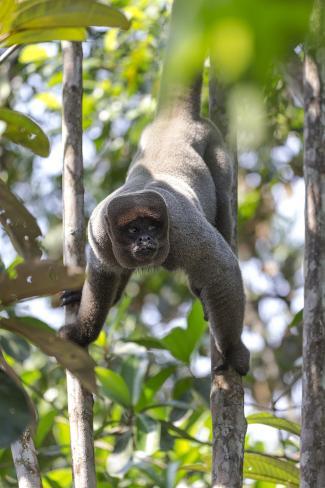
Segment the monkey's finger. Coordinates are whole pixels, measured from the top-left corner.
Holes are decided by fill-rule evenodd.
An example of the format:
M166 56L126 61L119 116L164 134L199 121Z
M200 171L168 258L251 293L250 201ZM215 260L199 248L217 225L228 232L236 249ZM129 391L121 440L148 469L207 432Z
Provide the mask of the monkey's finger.
M80 303L81 299L82 290L80 289L81 290L68 291L64 291L60 296L60 306L64 306L72 304Z

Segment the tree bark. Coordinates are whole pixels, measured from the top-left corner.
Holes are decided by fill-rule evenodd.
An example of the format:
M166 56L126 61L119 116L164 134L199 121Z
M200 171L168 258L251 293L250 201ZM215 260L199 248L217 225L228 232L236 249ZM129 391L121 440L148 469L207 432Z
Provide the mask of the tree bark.
M80 43L64 41L62 45L63 53L63 110L62 133L64 153L63 174L63 193L64 261L66 265L85 266L85 258L84 254L85 244L83 169L82 146L82 47ZM71 373L67 371L68 409L69 413L72 459L74 486L78 488L92 488L96 486L93 439L93 399L91 394L82 387L80 383ZM71 323L77 321L78 305L68 305L65 310L65 323Z
M220 361L220 355L215 346L214 341L211 336L211 375L212 379L210 399L213 429L212 464L212 488L242 488L242 478L245 436L247 427L244 411L244 392L241 376L231 368L225 371L216 373L216 368ZM212 61L211 62L209 88L209 108L210 118L217 126L227 142L228 127L227 112L225 103L226 99L226 89L219 84L216 78ZM236 154L233 154L233 182L231 195L232 209L232 237L231 242L232 248L236 253L237 247L237 162Z
M19 488L42 488L42 484L36 452L33 440L29 429L26 430L17 441L13 442L11 446L12 455L15 467Z
M301 461L301 488L323 488L325 484L325 465L324 461L325 445L325 50L324 21L325 13L321 0L316 0L312 18L311 29L311 35L307 46L304 64L304 99L305 115L304 136L305 140L304 153L304 169L306 190L305 213L305 296L303 338L303 389L302 412Z

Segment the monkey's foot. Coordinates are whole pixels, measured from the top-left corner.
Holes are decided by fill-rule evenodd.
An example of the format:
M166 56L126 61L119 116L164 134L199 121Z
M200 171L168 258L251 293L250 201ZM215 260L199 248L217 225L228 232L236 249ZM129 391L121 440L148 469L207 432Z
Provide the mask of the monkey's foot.
M249 370L250 353L241 340L240 342L234 345L227 351L226 360L239 374L243 376L247 374Z
M64 306L72 304L80 303L81 299L82 289L78 290L72 290L74 291L69 290L62 292L60 296L60 306Z
M78 323L74 323L63 326L59 329L58 333L61 338L69 340L83 347L86 347L89 343L89 342L82 332L80 328Z
M246 375L249 369L249 364L250 354L248 350L244 344L241 341L235 345L231 346L228 350L226 356L221 354L220 360L218 364L214 368L214 374L223 374L223 372L229 368L229 365L242 376Z

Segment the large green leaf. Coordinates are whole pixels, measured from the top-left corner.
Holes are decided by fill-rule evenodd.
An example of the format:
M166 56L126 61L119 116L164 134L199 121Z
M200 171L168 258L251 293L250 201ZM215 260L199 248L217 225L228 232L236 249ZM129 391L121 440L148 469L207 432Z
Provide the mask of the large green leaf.
M297 423L283 418L277 417L269 413L256 413L249 415L246 419L248 424L261 424L271 426L294 434L299 436L301 432L301 426Z
M0 121L3 121L7 125L2 133L2 136L7 138L13 142L21 145L29 149L38 155L45 157L49 156L50 147L48 138L41 128L31 119L25 115L19 112L5 108L0 108Z
M44 323L32 317L27 317L21 318L17 317L8 319L0 317L0 327L23 336L37 346L46 354L50 356L54 356L60 364L71 371L89 391L96 392L96 384L94 372L95 363L89 355L86 350L71 342L65 340L60 337L50 328Z
M55 40L60 40L83 41L87 39L87 33L86 29L82 28L50 28L45 30L37 29L30 29L18 32L14 32L7 37L3 42L3 46L9 46L19 44L27 44L45 42Z
M54 420L57 413L55 410L50 410L50 411L45 414L44 414L39 418L36 432L34 441L35 441L36 448L41 446L44 439L48 433L51 429L53 425Z
M23 388L16 374L6 362L0 350L0 422L1 426L0 433L0 448L7 447L21 435L27 427L35 422L35 413L34 408L27 394Z
M291 462L277 459L263 454L253 453L245 453L244 462L244 477L256 480L260 480L283 484L288 487L299 487L299 469Z
M73 267L67 267L60 263L49 260L32 260L19 264L12 270L0 273L0 303L5 306L16 301L37 296L46 296L55 294L64 289L77 289L81 288L84 280L84 273L81 268Z
M197 346L207 326L207 324L204 319L203 309L200 303L197 299L193 304L192 308L188 316L187 324L187 328L175 327L171 332L161 339L157 339L152 337L147 337L136 339L132 339L132 342L142 345L147 348L167 349L175 358L187 364L189 363L192 353Z
M101 367L96 367L96 373L98 378L100 382L104 393L107 397L121 405L128 407L131 406L131 396L127 385L123 378L117 373L111 370L106 369Z
M22 256L26 259L41 257L42 253L38 243L37 238L41 236L41 231L35 219L26 208L23 204L10 190L0 178L0 223L3 226L18 254Z
M31 5L19 10L12 23L11 29L14 31L29 29L41 29L61 27L78 27L99 26L118 27L124 29L129 28L129 22L125 16L117 10L95 0L76 0L72 1L60 0L41 0Z
M171 353L176 358L186 363L189 363L191 355L198 343L206 327L206 323L204 320L202 308L200 302L195 300L188 318L188 325L186 330L179 327L174 328L167 336L163 337L160 341Z

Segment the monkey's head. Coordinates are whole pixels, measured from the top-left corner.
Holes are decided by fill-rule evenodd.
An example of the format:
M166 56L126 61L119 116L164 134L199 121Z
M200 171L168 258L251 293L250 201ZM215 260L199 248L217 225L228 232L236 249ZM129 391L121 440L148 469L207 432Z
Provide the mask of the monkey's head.
M161 195L154 191L149 190L117 196L110 201L107 208L107 212L108 228L115 257L121 266L127 268L135 268L140 267L161 265L165 260L169 252L169 222L168 213L165 201Z

